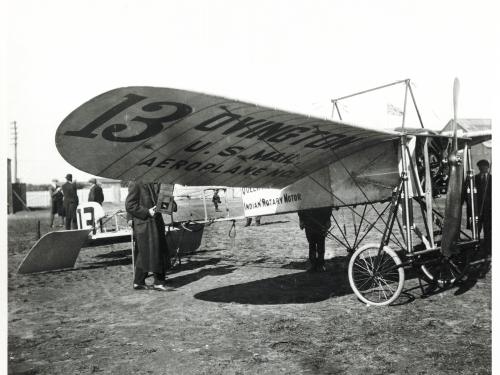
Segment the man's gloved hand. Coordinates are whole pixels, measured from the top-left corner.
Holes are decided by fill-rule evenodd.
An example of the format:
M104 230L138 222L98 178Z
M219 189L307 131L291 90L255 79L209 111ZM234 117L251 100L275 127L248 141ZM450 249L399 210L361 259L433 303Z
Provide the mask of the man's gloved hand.
M149 213L151 217L154 217L156 212L156 204L155 206L149 209Z

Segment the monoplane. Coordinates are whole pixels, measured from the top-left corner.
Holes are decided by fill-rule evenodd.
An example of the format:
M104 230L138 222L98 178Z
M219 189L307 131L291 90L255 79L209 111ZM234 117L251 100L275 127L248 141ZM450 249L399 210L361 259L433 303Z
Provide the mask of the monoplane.
M479 244L473 195L474 183L470 146L491 138L491 132L458 135L456 129L450 136L424 129L409 80L402 80L372 90L399 84L405 85L404 106L401 129L393 130L376 130L351 124L341 120L323 119L192 91L154 87L123 87L106 92L86 102L66 117L57 129L55 140L59 152L65 160L75 167L90 174L107 178L192 186L232 186L242 188L244 216L272 215L328 206L348 211L352 214L353 236L348 235L345 223L340 222L334 210L333 219L338 231L329 234L352 253L348 274L352 289L361 300L369 304L383 305L392 303L401 293L405 278L405 267L414 266L421 268L430 280L444 285L455 282L467 271L467 249L477 249ZM442 169L447 168L449 179L444 212L440 213L433 201L433 183ZM463 192L472 207L472 232L468 234L461 230ZM410 129L405 126L405 115L409 96L413 102L421 125L421 129ZM454 80L454 119L456 125L459 82ZM375 243L362 245L368 233L378 232L380 237ZM334 109L338 109L339 98L333 101Z

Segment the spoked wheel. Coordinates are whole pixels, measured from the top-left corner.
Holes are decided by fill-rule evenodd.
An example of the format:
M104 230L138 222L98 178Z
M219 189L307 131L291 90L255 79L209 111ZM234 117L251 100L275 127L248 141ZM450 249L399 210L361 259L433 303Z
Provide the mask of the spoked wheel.
M459 281L463 278L468 270L468 268L470 261L469 251L464 250L452 255L448 258L440 254L432 259L427 260L425 264L421 266L421 269L428 281L436 284L440 287L445 287L450 286Z
M404 269L401 265L401 260L393 250L386 246L379 252L379 244L368 244L358 249L351 258L348 270L349 281L352 289L359 299L367 304L380 306L390 304L398 298L403 288L405 277Z

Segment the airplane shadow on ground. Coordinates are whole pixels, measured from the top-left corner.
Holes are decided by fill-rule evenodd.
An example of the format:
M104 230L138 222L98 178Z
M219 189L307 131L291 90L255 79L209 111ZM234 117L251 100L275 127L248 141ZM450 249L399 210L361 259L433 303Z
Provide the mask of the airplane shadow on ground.
M166 281L167 285L175 288L179 288L186 285L199 280L207 276L219 276L228 274L233 272L237 268L230 265L224 265L226 266L221 266L209 268L203 268L195 272L183 275L175 276L175 274L167 274L167 279ZM203 262L199 262L199 268L204 267Z
M101 259L105 259L101 261L87 262L71 270L83 270L125 265L130 265L131 267L132 261L129 249L125 250L111 251L107 253L97 255L93 258ZM220 262L221 259L217 258L211 258L204 260L191 260L187 258L182 258L182 264L176 266L167 273L172 274L184 271L193 270L207 266L213 266Z
M122 250L114 250L107 253L95 255L95 258L99 258L100 259L105 258L103 259L114 258L121 258L130 257L131 251L130 249L126 249Z
M354 294L350 286L347 275L348 256L332 258L326 261L327 272L315 273L301 272L222 287L201 292L193 296L197 299L211 302L234 303L260 305L275 304L313 303L350 294ZM406 284L400 296L392 305L397 306L414 302L418 298L422 298L441 293L449 289L441 288L436 288L420 279L418 271L410 268L406 271L406 281L419 280L418 286L414 282L410 285ZM306 270L309 265L309 261L303 262L292 262L280 268ZM456 294L461 289L459 285Z
M194 297L203 301L262 305L271 304L308 303L320 302L327 299L353 293L346 276L347 271L344 267L346 257L337 257L326 262L327 272L321 273L315 273L301 272L259 280L213 289L198 293ZM307 269L309 262L293 262L281 268Z

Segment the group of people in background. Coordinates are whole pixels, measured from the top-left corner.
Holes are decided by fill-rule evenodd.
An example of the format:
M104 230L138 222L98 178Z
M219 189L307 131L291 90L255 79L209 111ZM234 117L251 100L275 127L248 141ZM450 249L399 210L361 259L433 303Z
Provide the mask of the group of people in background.
M58 179L53 179L49 188L51 206L50 215L50 227L53 228L56 214L58 215L61 221L60 226L64 226L66 230L77 229L76 209L79 203L76 181L73 181L72 173L65 176L65 183L58 187ZM104 198L102 187L98 185L95 178L91 178L89 182L91 186L88 197L88 202L96 202L102 205Z

